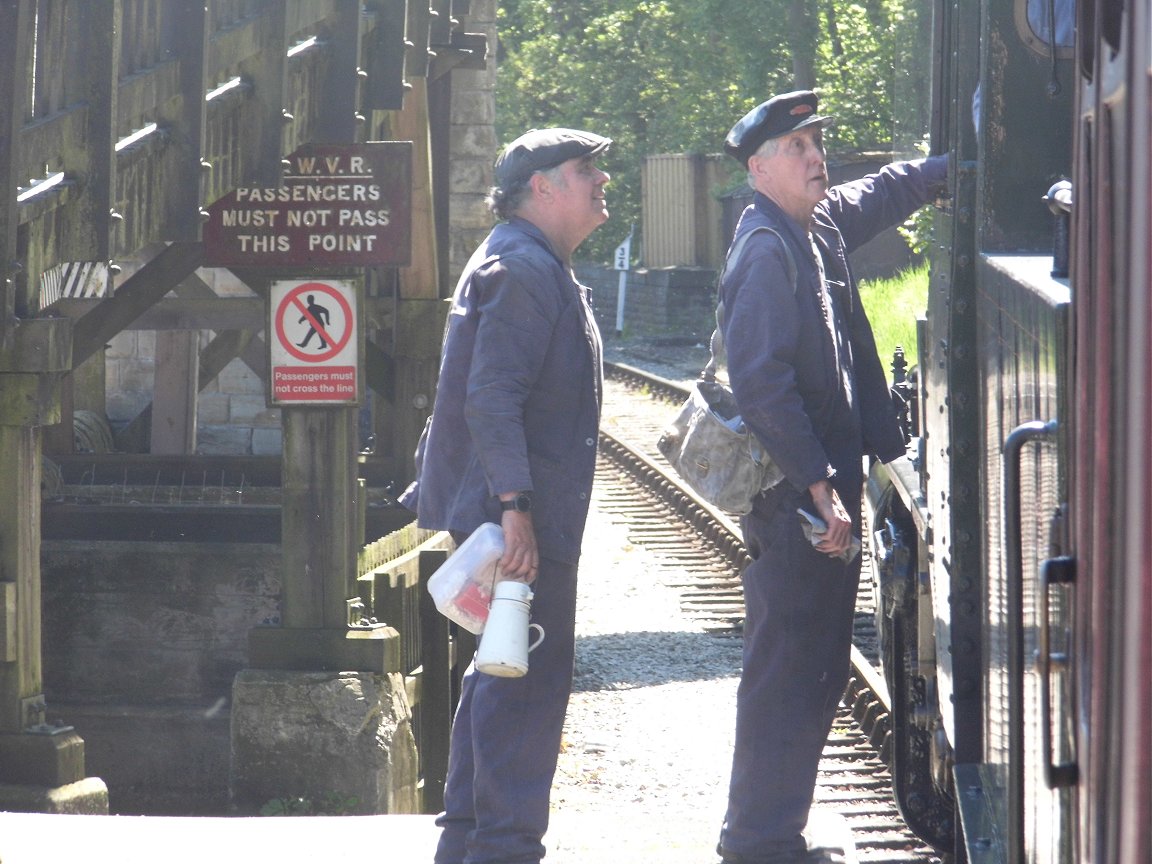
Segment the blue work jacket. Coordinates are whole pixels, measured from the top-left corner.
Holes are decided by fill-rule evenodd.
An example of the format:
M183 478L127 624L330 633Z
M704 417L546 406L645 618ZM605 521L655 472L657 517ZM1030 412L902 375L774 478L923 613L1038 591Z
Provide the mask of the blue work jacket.
M434 407L416 452L416 480L401 497L401 503L415 510L421 527L469 534L483 522L501 523L500 493L519 491L534 492L533 521L540 555L570 564L578 560L595 468L602 392L602 345L586 287L579 284L536 226L520 217L497 225L471 257L456 287L446 327Z
M800 226L765 195L758 193L739 221L734 237L767 226L779 233L760 231L748 240L739 261L732 262L722 281L721 294L725 304L723 325L730 383L744 420L797 491L829 477L847 504L858 499L865 453L889 462L903 454L906 448L889 396L885 374L848 260L848 254L889 227L900 223L930 199L946 180L947 156L895 163L861 179L832 187L815 209L810 226ZM797 271L794 284L780 237L788 246Z

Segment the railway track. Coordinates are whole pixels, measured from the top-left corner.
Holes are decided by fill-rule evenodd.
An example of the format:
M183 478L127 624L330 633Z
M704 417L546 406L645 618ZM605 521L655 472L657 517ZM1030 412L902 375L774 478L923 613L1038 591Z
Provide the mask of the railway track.
M631 366L606 364L605 398L601 434L601 458L598 480L606 507L624 519L635 542L674 562L681 575L675 579L684 612L709 632L729 635L741 631L743 620L743 603L739 574L748 560L735 519L703 502L681 485L655 446L665 422L687 395L684 386ZM941 859L906 829L892 796L888 764L890 731L888 694L879 666L871 582L864 578L857 604L852 677L823 757L816 802L836 806L853 829L860 861L870 864L927 864Z

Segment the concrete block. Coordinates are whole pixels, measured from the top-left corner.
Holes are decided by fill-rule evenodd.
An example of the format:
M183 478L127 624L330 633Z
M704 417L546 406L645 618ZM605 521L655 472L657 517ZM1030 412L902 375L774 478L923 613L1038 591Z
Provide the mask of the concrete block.
M8 783L23 784L34 784L57 787L74 783L84 778L85 761L84 740L67 727L62 727L48 735L29 732L0 734L0 763L4 770L4 778Z
M403 677L397 673L384 675L356 672L308 672L246 669L237 675L233 686L230 793L234 810L241 815L255 814L269 804L297 799L310 803L315 811L329 815L359 815L419 812L417 753Z
M110 361L125 358L134 357L137 349L137 331L125 330L117 334L109 341L108 346L104 353L105 358Z
M108 791L101 778L91 777L64 786L52 787L0 784L0 811L31 813L89 815L108 815ZM45 849L51 848L49 843L45 843Z
M253 428L252 433L252 440L251 447L253 455L277 455L281 453L283 448L283 431L279 428Z
M124 392L147 393L150 398L154 385L154 364L138 357L119 361L119 389Z
M232 395L251 394L263 394L265 390L264 382L262 378L253 373L249 367L239 359L234 359L221 372L217 380L221 391Z
M227 425L230 415L230 396L217 392L202 391L199 395L197 402L197 420L199 425Z
M253 430L247 427L212 426L205 425L198 428L197 433L197 454L205 455L212 454L218 455L227 454L234 454L245 455L251 453L252 435Z
M133 419L151 403L150 392L144 393L137 391L125 391L109 392L106 401L106 414L110 422L123 424Z
M266 397L262 394L238 394L230 397L229 421L231 425L261 427L266 428L279 427L281 422L280 409L269 407Z
M155 357L156 335L154 331L137 331L137 350L136 355L138 359L154 363Z

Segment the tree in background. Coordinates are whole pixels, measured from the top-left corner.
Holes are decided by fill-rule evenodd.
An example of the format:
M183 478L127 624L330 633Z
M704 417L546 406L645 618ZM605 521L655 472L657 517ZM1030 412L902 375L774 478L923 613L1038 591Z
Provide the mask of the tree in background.
M608 192L615 230L598 231L582 248L582 255L605 263L632 223L640 225L640 172L643 156L665 153L719 153L727 129L743 113L773 93L812 87L821 94L821 109L838 116L827 137L830 151L893 150L893 93L909 91L895 79L919 74L896 60L906 58L909 22L918 27L918 6L909 0L759 0L564 0L501 0L498 21L497 127L500 140L507 141L528 129L552 126L583 128L614 138L614 146L601 164L614 177ZM731 189L744 181L734 162Z

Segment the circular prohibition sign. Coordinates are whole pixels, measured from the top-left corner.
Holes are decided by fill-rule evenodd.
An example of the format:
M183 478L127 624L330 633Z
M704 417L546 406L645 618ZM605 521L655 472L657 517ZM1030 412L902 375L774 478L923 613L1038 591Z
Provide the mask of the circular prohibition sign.
M318 282L307 282L296 287L282 298L276 313L276 332L281 345L292 356L304 362L317 363L330 359L340 353L350 339L352 332L353 313L349 303L342 293L327 284ZM339 338L333 339L321 321L309 312L306 304L299 299L304 293L322 293L336 300L344 317L344 332ZM328 344L327 348L315 353L302 351L285 332L286 313L290 312L293 307Z

